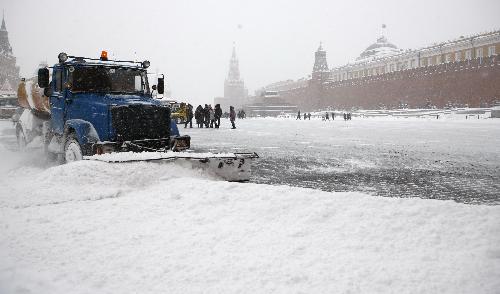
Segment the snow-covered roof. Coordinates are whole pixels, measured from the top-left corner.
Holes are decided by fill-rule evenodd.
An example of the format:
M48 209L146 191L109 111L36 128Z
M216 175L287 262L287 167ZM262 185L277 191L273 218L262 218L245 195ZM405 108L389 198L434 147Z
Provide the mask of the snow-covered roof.
M390 43L385 36L382 36L377 39L377 41L366 48L356 60L357 61L365 61L369 59L374 59L388 56L398 54L401 50L397 48L394 44Z

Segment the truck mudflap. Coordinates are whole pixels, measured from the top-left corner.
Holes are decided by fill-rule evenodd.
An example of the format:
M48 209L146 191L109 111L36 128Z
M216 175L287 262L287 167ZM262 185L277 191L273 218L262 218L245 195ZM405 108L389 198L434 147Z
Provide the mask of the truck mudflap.
M227 181L236 182L245 182L250 180L251 172L251 168L253 160L259 158L258 154L254 152L244 153L207 153L175 152L169 151L167 152L143 152L139 153L127 152L116 153L88 156L83 157L84 160L93 160L110 163L126 163L146 161L151 162L157 162L174 161L182 165L189 165L193 168L200 168L222 178Z

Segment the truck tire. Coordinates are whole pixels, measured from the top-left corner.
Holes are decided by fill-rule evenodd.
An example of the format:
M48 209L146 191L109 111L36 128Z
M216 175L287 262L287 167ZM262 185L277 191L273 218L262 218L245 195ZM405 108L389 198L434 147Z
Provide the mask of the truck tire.
M23 133L22 127L18 126L17 125L16 132L17 144L20 151L22 151L26 149L27 142L26 139L24 132Z
M67 137L64 147L64 161L67 163L82 160L83 158L83 153L80 145L74 133L70 133Z

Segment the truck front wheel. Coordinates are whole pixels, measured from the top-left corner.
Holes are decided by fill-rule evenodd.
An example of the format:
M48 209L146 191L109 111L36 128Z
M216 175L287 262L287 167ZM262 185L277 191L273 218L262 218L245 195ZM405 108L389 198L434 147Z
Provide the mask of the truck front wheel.
M64 158L66 163L81 160L83 159L83 155L81 147L76 137L73 133L72 133L68 135L68 136L65 143L64 154Z

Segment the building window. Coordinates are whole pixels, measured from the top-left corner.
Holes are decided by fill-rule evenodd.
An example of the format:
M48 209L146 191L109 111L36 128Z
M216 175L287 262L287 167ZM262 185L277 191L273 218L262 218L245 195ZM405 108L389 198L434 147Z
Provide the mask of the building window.
M495 51L496 47L494 46L489 46L488 49L488 56L492 56L496 55L496 49Z
M483 56L483 48L480 48L476 49L476 58L482 58Z
M445 57L445 63L449 63L451 60L451 54L446 54Z
M465 50L465 60L471 60L472 58L472 52L471 50L467 50L466 52Z
M427 60L427 64L428 66L432 66L433 62L432 64L432 57L428 57Z
M436 56L436 65L438 65L442 63L442 60L441 55L437 55L439 56Z
M457 62L461 61L461 52L459 51L460 52L456 52L455 55L455 61Z

